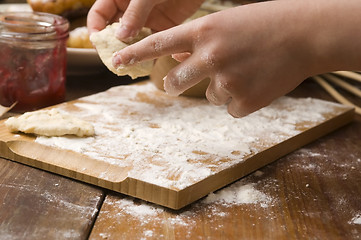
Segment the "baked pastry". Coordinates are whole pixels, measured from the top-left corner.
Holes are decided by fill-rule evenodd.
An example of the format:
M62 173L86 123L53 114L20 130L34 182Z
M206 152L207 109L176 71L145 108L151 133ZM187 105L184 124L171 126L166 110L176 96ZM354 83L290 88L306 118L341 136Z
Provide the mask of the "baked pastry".
M27 0L28 3L34 11L51 13L54 14L61 15L68 18L72 18L81 16L86 15L92 5L94 4L95 0Z
M91 42L90 43L89 34L87 28L88 27L82 26L84 27L80 27L76 28L69 32L69 37L67 41L67 47L76 48L93 48L93 46Z

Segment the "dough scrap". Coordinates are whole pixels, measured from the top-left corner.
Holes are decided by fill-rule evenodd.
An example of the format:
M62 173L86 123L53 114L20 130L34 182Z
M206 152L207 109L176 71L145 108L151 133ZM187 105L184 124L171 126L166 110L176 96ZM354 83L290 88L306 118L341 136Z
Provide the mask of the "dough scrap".
M149 28L143 28L135 39L129 44L121 41L115 37L115 32L119 27L121 23L117 22L107 26L105 29L98 32L92 33L90 36L90 40L95 47L102 61L108 69L119 76L129 75L133 79L138 77L147 76L151 73L153 66L153 60L146 61L127 66L120 66L117 68L114 67L112 63L113 54L131 44L141 40L152 33Z
M93 125L85 121L72 116L68 114L61 113L56 109L49 110L40 110L31 112L27 112L22 115L18 117L12 117L5 121L5 124L11 132L19 132L30 133L49 137L52 136L75 135L80 137L91 136L95 134Z

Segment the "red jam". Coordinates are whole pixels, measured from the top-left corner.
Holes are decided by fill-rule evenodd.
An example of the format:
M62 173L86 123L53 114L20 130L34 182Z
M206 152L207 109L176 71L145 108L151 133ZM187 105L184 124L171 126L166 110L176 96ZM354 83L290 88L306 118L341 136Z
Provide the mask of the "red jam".
M69 25L68 21L59 16L50 14L40 13L20 12L22 13L0 13L0 104L7 107L17 102L14 108L15 111L22 112L34 110L62 102L65 98L66 64L66 40L68 36L68 31Z

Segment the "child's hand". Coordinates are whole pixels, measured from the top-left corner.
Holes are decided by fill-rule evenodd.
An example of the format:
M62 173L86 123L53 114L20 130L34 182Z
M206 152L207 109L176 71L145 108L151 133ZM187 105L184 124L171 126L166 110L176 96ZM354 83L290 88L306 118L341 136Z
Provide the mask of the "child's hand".
M126 48L117 53L113 59L113 65L127 64L173 54L174 59L183 61L169 72L165 78L164 87L167 93L171 95L178 95L207 77L211 79L206 95L208 100L215 105L222 105L228 103L228 111L232 116L241 117L269 104L274 99L292 90L308 76L308 66L304 63L307 52L302 51L302 40L290 37L294 28L290 22L285 22L282 15L275 13L272 8L255 5L251 7L244 6L213 14L150 36L144 40Z

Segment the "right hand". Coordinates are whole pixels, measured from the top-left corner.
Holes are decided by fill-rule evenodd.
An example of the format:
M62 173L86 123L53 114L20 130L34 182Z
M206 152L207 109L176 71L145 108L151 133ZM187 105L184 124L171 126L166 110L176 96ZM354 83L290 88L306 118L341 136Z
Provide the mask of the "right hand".
M212 14L152 35L119 51L113 55L113 65L116 67L171 55L182 62L169 71L164 81L164 88L168 94L176 96L206 78L211 78L206 94L207 100L216 105L227 104L229 113L235 117L242 117L267 105L277 98L291 91L307 77L330 71L360 69L361 49L359 42L361 32L357 23L361 21L360 11L361 7L358 0L342 2L336 0L300 1L293 1L272 1L246 5ZM333 18L326 18L331 14Z

